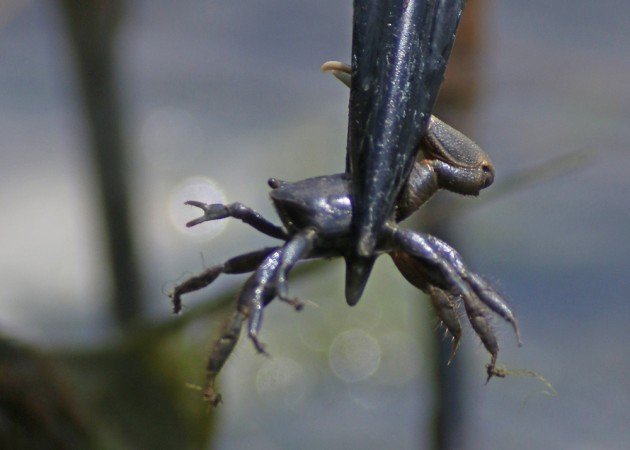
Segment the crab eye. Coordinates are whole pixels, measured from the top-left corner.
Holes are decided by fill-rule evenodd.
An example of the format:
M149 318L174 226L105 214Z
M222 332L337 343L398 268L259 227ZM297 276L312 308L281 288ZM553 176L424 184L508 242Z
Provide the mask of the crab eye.
M485 162L481 165L481 169L484 175L482 176L485 178L485 182L483 184L482 188L485 188L489 186L493 183L494 179L494 168L491 163L487 162Z

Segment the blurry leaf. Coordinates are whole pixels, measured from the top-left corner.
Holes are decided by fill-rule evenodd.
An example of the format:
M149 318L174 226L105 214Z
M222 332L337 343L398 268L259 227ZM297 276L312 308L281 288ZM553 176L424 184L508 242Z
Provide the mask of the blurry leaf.
M203 383L203 358L201 354L191 357L191 351L182 346L172 336L168 339L156 339L151 346L121 346L109 352L97 352L66 360L64 374L71 379L85 408L93 413L99 425L102 440L108 440L118 448L205 448L210 433L211 415L197 393L185 387L187 382Z
M117 449L160 448L195 449L207 448L212 437L214 412L202 399L201 393L190 386L205 386L205 367L210 336L217 330L215 325L206 326L198 319L221 318L233 307L236 289L188 310L161 323L135 328L113 343L85 350L62 350L46 352L0 337L0 448L15 449L64 449L87 448ZM292 280L317 273L327 265L323 260L298 267L292 274ZM200 322L198 329L190 325Z
M44 355L26 346L0 336L0 448L9 449L63 449L90 448L91 439L83 412L78 409L74 397L74 393L67 383L63 383L55 374L51 361Z

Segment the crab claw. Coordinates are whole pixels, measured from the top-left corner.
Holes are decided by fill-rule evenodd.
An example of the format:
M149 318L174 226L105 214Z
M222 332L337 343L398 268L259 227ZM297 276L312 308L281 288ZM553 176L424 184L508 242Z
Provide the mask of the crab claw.
M196 201L188 201L184 204L197 207L204 211L204 215L196 219L190 221L186 223L186 227L192 227L201 223L205 222L224 218L229 217L230 213L224 204L207 204L202 202Z

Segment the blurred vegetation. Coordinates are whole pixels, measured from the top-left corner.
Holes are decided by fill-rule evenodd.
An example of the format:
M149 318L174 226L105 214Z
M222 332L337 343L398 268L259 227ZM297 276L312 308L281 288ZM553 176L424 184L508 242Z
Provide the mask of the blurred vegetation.
M112 282L111 303L117 324L123 327L141 320L143 310L140 289L140 277L137 260L136 241L133 235L130 216L130 181L133 176L128 166L128 152L123 121L123 106L120 96L121 88L117 80L116 40L121 21L124 17L125 5L124 0L59 0L66 25L68 39L75 56L76 68L90 144L86 149L90 154L93 165L93 172L99 195L98 202L105 228L103 239L106 245Z
M112 284L111 309L114 322L123 332L116 342L83 351L44 352L6 337L0 337L0 447L13 449L148 448L207 448L214 424L213 415L201 400L199 393L187 387L189 383L204 384L203 366L205 343L191 342L182 331L184 325L227 304L233 293L187 316L188 320L174 319L169 323L148 327L144 321L140 287L140 278L130 218L129 172L119 86L117 82L115 44L118 27L124 16L125 2L121 0L60 0L69 42L75 54L76 69L90 142L89 149L100 196L96 201L102 211Z

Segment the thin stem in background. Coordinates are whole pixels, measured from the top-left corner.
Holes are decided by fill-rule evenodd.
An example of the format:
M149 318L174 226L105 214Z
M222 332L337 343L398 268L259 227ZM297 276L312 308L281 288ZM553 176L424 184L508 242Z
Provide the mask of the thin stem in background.
M136 245L132 235L130 220L130 209L129 170L124 135L119 86L116 79L115 40L124 5L123 0L60 0L72 48L75 54L79 81L90 141L90 149L94 167L94 175L98 190L99 204L105 226L104 239L107 251L109 269L112 275L111 305L116 322L123 328L140 321L143 311L141 297L140 278L136 254Z

